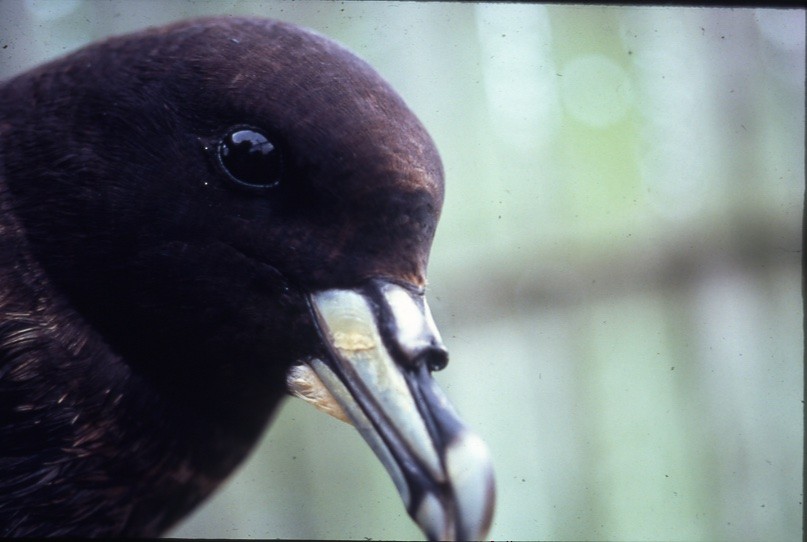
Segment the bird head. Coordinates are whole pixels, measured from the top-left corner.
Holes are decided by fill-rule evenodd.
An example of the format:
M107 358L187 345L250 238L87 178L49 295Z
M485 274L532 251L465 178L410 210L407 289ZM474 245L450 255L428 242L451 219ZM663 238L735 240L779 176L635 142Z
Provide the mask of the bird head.
M432 138L396 92L365 62L319 34L277 21L223 18L192 21L103 41L9 82L3 94L17 105L0 123L8 184L31 247L49 279L135 373L167 399L167 403L223 428L246 447L256 440L283 389L355 425L389 471L410 514L432 540L484 537L491 521L494 489L487 447L459 418L430 375L447 364L447 353L425 299L427 260L443 201L443 168Z

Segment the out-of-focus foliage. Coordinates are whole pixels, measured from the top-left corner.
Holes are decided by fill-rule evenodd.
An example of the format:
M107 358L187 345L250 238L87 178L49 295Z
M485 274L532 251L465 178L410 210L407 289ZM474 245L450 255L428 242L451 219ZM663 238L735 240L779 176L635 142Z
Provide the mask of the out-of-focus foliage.
M429 128L443 154L448 182L446 206L432 255L430 302L453 359L439 379L463 415L490 444L497 469L499 498L492 539L674 539L678 540L795 539L801 535L803 371L801 276L801 216L804 199L805 14L804 10L595 7L512 4L344 2L125 2L4 0L0 5L0 75L5 77L101 37L197 15L255 14L303 24L341 41L371 63L396 87ZM173 533L179 537L418 538L388 477L353 429L292 400L283 408L256 454L219 494Z

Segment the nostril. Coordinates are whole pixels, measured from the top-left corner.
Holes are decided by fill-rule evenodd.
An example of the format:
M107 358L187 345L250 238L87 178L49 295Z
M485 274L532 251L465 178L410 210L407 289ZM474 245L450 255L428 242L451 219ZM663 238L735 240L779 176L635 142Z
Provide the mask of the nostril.
M436 345L432 345L425 350L422 355L422 358L426 365L429 371L441 371L447 366L449 359L448 352L444 347Z

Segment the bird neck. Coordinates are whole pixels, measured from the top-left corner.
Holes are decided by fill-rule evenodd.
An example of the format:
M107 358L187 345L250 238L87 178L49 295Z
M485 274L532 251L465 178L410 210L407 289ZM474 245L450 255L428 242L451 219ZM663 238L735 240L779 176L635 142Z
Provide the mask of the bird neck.
M0 536L108 536L113 535L156 536L198 504L237 466L254 442L255 435L242 435L199 415L191 406L171 399L144 376L136 373L55 291L31 254L20 226L11 213L0 182L0 269L16 269L15 273L0 276L0 394L0 438L5 456L0 457ZM58 501L59 514L52 512Z
M0 387L11 390L0 405L0 440L11 444L10 455L0 462L0 527L0 533L10 536L69 535L88 536L132 535L157 536L200 502L238 465L253 444L215 424L207 424L190 410L165 400L148 382L134 373L98 341L83 334L81 323L60 317L58 325L48 314L31 312L14 320L5 319L2 338L5 362L0 371ZM60 500L58 517L53 515L50 505Z

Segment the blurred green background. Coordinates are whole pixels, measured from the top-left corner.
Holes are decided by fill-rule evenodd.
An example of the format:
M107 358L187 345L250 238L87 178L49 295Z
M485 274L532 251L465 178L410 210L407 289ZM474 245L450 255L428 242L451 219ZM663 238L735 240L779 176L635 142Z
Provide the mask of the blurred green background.
M491 539L727 540L796 540L802 537L803 349L801 266L805 149L805 10L558 6L518 4L343 2L1 0L0 7L0 77L6 77L99 38L193 16L223 13L273 17L310 27L347 45L386 77L422 119L440 147L447 173L447 198L430 265L430 303L453 360L437 378L462 415L489 443L497 469L498 501ZM171 533L183 537L420 539L387 475L353 428L320 414L298 400L288 400L254 455L207 504Z

